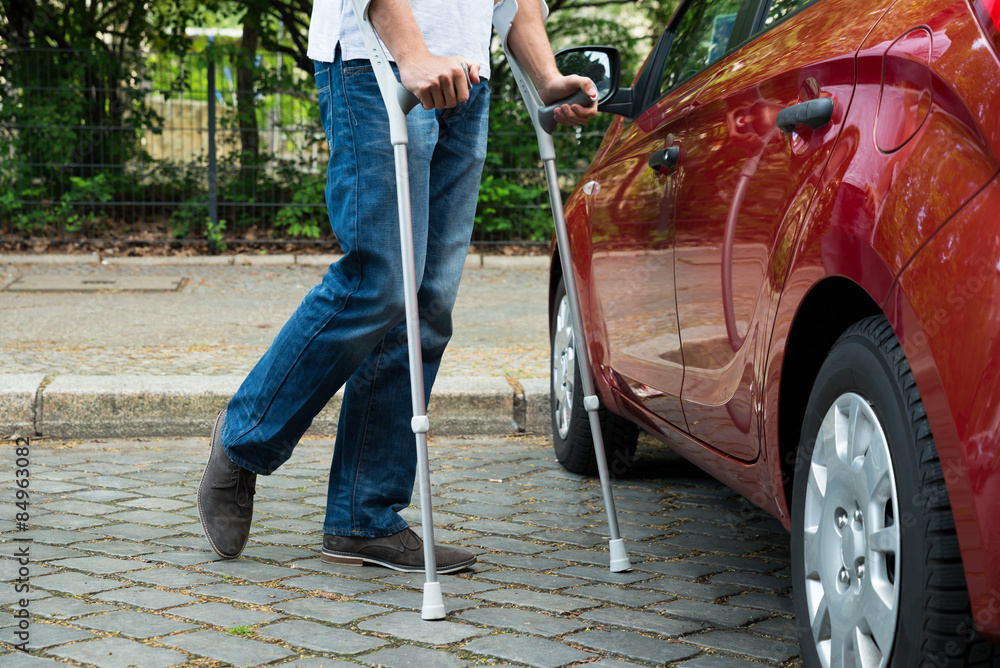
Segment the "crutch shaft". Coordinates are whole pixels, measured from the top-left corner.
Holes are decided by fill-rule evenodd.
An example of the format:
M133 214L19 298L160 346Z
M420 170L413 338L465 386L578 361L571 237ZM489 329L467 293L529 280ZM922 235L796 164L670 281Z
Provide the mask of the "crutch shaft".
M411 426L416 440L419 493L421 500L421 513L424 538L424 553L427 582L436 582L437 578L434 548L433 527L426 434L429 426L426 414L422 357L416 283L416 272L410 207L405 204L410 202L407 144L396 144L394 150L402 266L404 281L404 298L410 379L412 415Z
M411 425L417 450L417 465L424 547L425 584L421 618L427 620L445 618L445 613L440 586L437 580L437 568L434 550L433 523L426 433L430 429L426 412L415 264L409 184L407 151L408 137L406 113L413 104L412 96L400 95L400 85L369 20L368 9L371 0L351 0L386 109L390 128L390 142L393 147L395 167L405 310L412 407Z
M572 261L569 251L570 247L561 198L558 188L558 179L553 157L543 161L554 220L558 246L561 250L560 259L576 339L577 353L575 358L579 366L583 390L583 403L589 419L611 541L611 570L617 572L631 569L631 565L625 552L621 536L606 457L606 453L598 410L599 403L593 378L593 371L589 358Z

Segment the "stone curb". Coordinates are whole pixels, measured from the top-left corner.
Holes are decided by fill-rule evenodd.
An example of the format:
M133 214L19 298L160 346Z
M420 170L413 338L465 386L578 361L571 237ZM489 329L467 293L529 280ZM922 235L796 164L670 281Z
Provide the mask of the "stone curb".
M65 265L97 264L143 266L170 265L230 265L273 266L278 265L327 266L338 260L342 256L335 254L300 255L292 254L254 255L245 254L233 255L182 257L161 256L139 257L104 257L96 253L75 255L47 254L0 254L0 265L37 265L42 264ZM465 262L466 268L529 269L547 268L550 262L548 255L518 256L500 256L470 253Z
M45 379L44 374L12 374L10 375L0 375L0 436L6 436L16 434L24 436L30 436L35 434L35 425L38 418L36 410L38 393Z
M520 380L525 406L524 431L528 433L541 434L550 434L552 427L552 420L550 412L550 379L533 378Z
M61 439L208 436L215 415L224 407L244 378L236 375L194 376L111 375L107 376L59 375L46 385L44 374L0 375L0 437L22 435ZM432 435L443 436L479 435L544 434L549 430L547 381L533 379L511 384L504 377L439 377L428 410ZM308 433L315 435L335 434L342 396L342 391L318 415Z

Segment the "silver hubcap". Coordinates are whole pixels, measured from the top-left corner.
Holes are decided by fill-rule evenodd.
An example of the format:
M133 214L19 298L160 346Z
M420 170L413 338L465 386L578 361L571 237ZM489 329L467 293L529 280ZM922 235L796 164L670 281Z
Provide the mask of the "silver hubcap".
M898 576L900 540L897 491L891 457L884 432L869 403L861 395L847 393L838 397L824 418L812 453L804 509L804 565L809 621L820 660L825 668L879 668L887 666L895 636L900 601Z
M553 409L555 420L560 438L565 439L569 432L574 395L575 365L575 339L568 297L564 295L558 306L555 322L555 329L552 348L552 363Z

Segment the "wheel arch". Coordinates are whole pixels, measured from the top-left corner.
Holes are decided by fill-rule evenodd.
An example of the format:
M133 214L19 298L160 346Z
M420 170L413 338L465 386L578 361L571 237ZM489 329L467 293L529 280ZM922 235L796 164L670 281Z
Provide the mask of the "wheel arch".
M858 284L846 278L837 276L827 278L816 284L806 295L796 312L786 340L779 392L778 431L781 477L786 508L790 508L796 451L800 440L802 422L811 390L823 362L835 342L849 327L863 318L883 313L877 302Z
M559 248L556 243L552 243L549 270L549 276L547 313L549 314L549 337L551 340L553 324L552 314L554 313L555 301L556 294L562 275L561 257Z

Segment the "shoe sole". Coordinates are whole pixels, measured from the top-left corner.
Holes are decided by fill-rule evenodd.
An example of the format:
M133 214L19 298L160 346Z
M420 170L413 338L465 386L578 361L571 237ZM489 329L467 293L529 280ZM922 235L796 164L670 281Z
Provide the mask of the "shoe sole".
M401 572L413 573L425 571L423 567L408 566L369 557L360 557L354 554L346 553L331 553L324 550L321 554L321 560L328 563L359 567L368 564L380 566ZM436 570L437 574L449 574L467 568L477 561L474 556L472 559L445 567L438 565Z
M204 516L202 512L202 490L206 483L206 478L208 471L208 464L206 463L205 470L198 488L197 499L198 510L205 537L214 552L223 559L236 559L241 555L245 547L235 554L231 555L221 552L216 546L208 532ZM221 434L219 439L214 438L219 428L219 421L223 419L224 410L217 417L213 426L212 437L210 440L211 449L209 455L210 462L215 450L217 440L221 441Z

